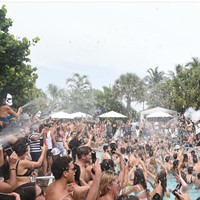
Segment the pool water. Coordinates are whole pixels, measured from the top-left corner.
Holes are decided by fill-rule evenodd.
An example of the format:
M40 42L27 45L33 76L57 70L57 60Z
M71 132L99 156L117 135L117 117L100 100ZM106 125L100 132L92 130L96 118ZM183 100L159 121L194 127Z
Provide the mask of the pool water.
M191 199L192 200L196 200L199 196L200 198L200 189L194 188L196 187L192 184L189 184L189 195ZM175 188L177 184L175 177L170 173L168 174L167 189L171 189L171 190L175 189ZM175 196L171 193L170 192L170 197L165 196L164 199L165 200L174 200L175 198Z
M200 198L200 189L195 188L195 186L191 184L189 186L189 193L191 200L196 200L199 196ZM175 189L175 188L177 184L175 177L170 173L168 174L167 189L171 189L171 190ZM166 196L165 194L164 200L174 200L175 198L175 196L171 193L170 192L170 196ZM96 156L97 156L98 159L99 157L99 162L101 162L102 153L101 152L97 152ZM147 187L152 191L152 187L148 184L147 183Z

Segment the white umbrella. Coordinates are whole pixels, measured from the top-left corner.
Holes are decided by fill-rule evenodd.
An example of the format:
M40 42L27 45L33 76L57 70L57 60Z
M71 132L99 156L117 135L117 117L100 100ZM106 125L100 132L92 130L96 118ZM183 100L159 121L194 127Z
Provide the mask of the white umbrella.
M121 114L114 111L111 111L100 115L99 117L102 118L127 118L127 116Z
M62 111L61 111L54 113L50 115L52 117L50 118L59 119L74 119L74 117L67 113Z
M164 112L155 112L153 113L152 113L146 116L146 118L164 118L171 117L173 116L169 114Z
M75 118L83 118L81 117L86 118L92 118L92 116L88 114L80 112L76 112L76 113L69 114L71 115Z

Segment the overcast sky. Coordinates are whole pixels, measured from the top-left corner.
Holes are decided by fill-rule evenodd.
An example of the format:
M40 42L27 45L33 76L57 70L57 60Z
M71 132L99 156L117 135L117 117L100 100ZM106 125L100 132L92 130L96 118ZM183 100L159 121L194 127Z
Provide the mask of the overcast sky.
M38 67L39 78L36 85L44 90L50 82L61 88L65 87L65 80L73 75L73 73L79 73L82 75L88 75L93 87L100 89L103 85L107 86L112 85L117 78L122 74L129 72L135 73L142 78L147 74L147 69L157 67L166 72L170 70L174 71L177 64L185 64L190 61L192 57L200 57L200 29L199 25L200 15L200 3L173 3L155 2L137 3L135 2L129 3L53 3L8 3L4 2L8 11L7 16L13 20L13 25L10 32L19 37L26 37L30 40L38 35L40 42L31 48L31 65Z

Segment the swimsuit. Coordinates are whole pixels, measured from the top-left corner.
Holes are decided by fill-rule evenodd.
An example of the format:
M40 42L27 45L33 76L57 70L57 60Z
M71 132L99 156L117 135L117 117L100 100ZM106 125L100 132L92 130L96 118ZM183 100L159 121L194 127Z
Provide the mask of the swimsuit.
M2 121L6 123L8 123L11 118L13 118L13 116L11 115L6 116L8 117L0 117L0 121Z
M138 192L133 192L135 193L135 197L136 195L139 199L140 200L149 200L146 198L140 198L139 196L145 192L146 194L146 190L142 190ZM139 189L139 186L138 187Z
M30 176L34 170L33 168L28 168L26 172L22 175L18 174L18 165L20 160L19 159L16 165L16 175L19 176Z

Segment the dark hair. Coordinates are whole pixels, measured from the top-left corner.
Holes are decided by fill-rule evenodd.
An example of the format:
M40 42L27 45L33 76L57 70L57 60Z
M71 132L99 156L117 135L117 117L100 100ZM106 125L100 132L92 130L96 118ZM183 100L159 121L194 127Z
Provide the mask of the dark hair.
M18 193L20 196L21 200L35 200L36 194L36 190L35 185L36 187L35 183L29 182L31 183L28 183L21 185L14 190L14 192Z
M126 151L127 154L129 154L133 153L133 147L129 146L127 146Z
M80 146L77 151L77 156L79 160L83 155L87 155L92 151L91 147L87 146Z
M80 179L80 174L81 170L80 172L80 166L76 164L74 164L75 173L74 178L76 183L80 186L81 186Z
M173 156L174 159L176 160L178 157L177 153L174 153Z
M168 162L169 162L170 158L169 154L168 156L165 157L165 161Z
M15 151L18 156L20 156L24 155L27 151L28 143L28 139L26 137L23 137L19 138L13 146L12 148L14 152Z
M137 168L134 172L134 176L133 185L141 184L146 191L147 187L143 171L141 170L143 169Z
M183 162L188 162L188 155L187 154L183 154Z
M124 154L126 153L126 149L123 147L121 147L120 150L121 153Z
M105 144L103 147L104 152L109 149L107 148L109 147L108 144Z
M118 200L128 200L128 195L125 195L124 194L120 195L117 199Z
M191 158L193 159L193 163L197 163L198 161L197 155L195 155Z
M188 167L187 172L189 173L187 174L192 174L193 170L193 167Z
M166 192L167 184L167 175L165 171L163 170L162 170L157 174L158 182L161 181L162 190L163 196L165 192Z
M64 171L68 171L69 169L69 164L72 160L72 158L68 157L61 157L57 158L57 159L53 161L53 163L51 167L51 170L56 180L60 179L61 178Z
M174 160L173 163L173 167L174 169L178 167L179 161L180 160Z
M114 171L115 169L115 165L113 160L111 159L106 159L102 160L101 166L101 170L104 171Z

